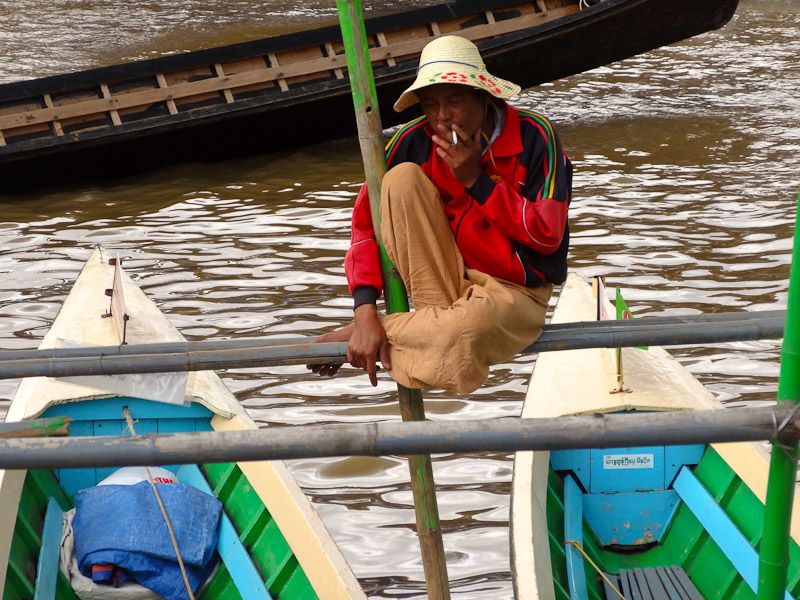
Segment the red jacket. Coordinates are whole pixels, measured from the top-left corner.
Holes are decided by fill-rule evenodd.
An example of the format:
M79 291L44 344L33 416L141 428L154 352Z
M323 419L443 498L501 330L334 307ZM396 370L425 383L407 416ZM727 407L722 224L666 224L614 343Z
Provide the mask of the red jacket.
M407 161L419 164L438 189L456 241L468 268L476 269L496 277L530 287L536 287L545 283L562 283L566 277L566 261L569 239L567 223L567 210L571 198L572 166L550 122L541 115L513 108L504 102L505 118L503 130L491 146L492 163L489 151L483 155L483 173L472 187L466 189L453 175L449 167L436 152L432 138L433 132L424 116L403 126L387 144L387 168ZM349 287L357 304L376 301L382 286L377 244L373 233L367 187L363 185L356 201L353 214L351 244L345 259L345 269Z

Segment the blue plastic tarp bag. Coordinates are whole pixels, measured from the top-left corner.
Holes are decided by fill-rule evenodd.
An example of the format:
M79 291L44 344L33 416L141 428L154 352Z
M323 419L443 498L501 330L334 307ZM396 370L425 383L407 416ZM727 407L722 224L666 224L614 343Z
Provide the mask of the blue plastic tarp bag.
M167 600L183 600L188 596L169 532L162 513L150 484L146 481L133 485L106 485L80 490L75 497L76 511L73 526L77 562L81 573L90 578L93 565L113 564L124 571L125 576L163 596ZM195 591L205 580L213 569L221 504L216 498L190 486L181 484L156 484L172 526L191 587Z

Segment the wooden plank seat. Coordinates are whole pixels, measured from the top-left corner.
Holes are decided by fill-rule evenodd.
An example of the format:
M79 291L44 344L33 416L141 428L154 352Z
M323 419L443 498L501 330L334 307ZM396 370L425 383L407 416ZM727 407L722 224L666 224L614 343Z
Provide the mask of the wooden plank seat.
M605 574L622 594L626 600L704 600L702 596L681 567L677 566L667 566L665 567L655 567L627 569L622 569L618 575L610 574ZM604 581L604 592L607 600L619 600L619 595Z

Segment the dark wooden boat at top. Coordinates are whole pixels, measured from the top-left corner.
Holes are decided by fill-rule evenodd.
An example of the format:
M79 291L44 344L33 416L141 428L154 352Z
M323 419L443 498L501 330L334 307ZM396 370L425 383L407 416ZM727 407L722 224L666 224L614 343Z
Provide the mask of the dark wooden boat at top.
M354 133L355 123L340 30L336 25L260 40L67 74L0 85L0 192L120 175L173 162L220 159L255 152L283 150ZM731 18L739 0L463 0L367 20L366 26L384 126L411 119L414 114L395 115L392 102L414 78L419 54L426 43L440 34L455 33L476 41L491 72L527 87L565 77L721 27Z

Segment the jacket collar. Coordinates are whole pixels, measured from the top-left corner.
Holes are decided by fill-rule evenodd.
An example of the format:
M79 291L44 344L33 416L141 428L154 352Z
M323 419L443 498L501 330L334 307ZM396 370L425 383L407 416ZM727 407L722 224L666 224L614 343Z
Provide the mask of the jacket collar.
M495 157L506 156L513 156L519 154L523 151L523 146L520 131L520 120L517 111L506 102L501 102L505 111L505 120L503 130L496 140L492 143L492 151Z

